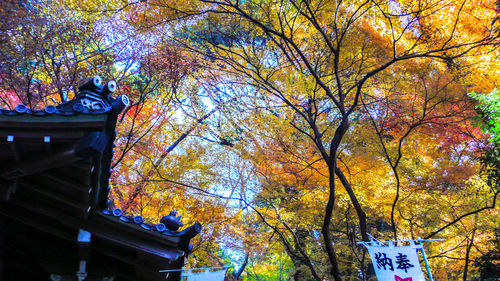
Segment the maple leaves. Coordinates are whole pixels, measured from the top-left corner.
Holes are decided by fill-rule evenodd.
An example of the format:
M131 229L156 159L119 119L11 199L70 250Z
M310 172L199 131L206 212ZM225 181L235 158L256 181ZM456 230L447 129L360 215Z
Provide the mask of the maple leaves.
M59 103L70 98L71 93L79 83L86 78L97 74L94 67L99 66L101 75L106 74L105 70L111 68L112 60L110 53L99 49L103 47L98 40L100 36L99 32L85 20L74 16L71 20L61 20L68 19L68 11L60 9L45 3L35 3L23 5L15 1L3 1L1 10L5 14L2 23L2 43L0 47L0 58L2 66L0 73L2 90L21 102L34 109L50 104ZM7 104L12 103L4 99Z
M466 252L474 256L485 243L482 237L491 231L491 222L481 211L497 217L488 182L481 173L479 157L487 146L486 137L474 125L476 112L466 94L472 90L486 94L498 85L498 40L492 32L495 15L492 1L336 1L135 1L84 1L60 0L61 12L49 4L35 3L38 12L30 15L22 9L13 9L19 22L44 21L43 28L2 23L10 32L2 34L1 102L3 106L12 106L20 101L35 107L39 104L62 101L82 78L96 73L117 77L121 92L129 95L133 103L119 123L112 186L112 198L119 207L153 220L177 208L187 221L200 220L206 229L195 245L193 264L210 266L223 261L214 253L226 248L250 253L249 277L331 279L360 278L359 270L367 277L365 253L356 246L356 241L368 239L367 232L382 238L391 238L442 235L450 240L440 248L430 250L437 255L455 255L457 262L436 258L437 274L451 279L467 268L468 260L461 260ZM487 128L496 136L497 125L496 108ZM64 21L49 15L67 15L70 11L77 16ZM482 101L491 96L473 95ZM483 107L484 112L497 107Z

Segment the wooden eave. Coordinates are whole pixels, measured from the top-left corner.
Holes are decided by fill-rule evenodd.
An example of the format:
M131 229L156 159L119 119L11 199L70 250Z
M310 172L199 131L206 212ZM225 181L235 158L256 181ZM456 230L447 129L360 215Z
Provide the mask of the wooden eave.
M22 131L26 129L34 130L34 132L38 131L43 134L46 131L60 131L60 133L79 131L83 132L88 131L98 131L103 130L108 116L105 114L82 114L66 116L53 114L49 115L41 115L43 116L28 114L20 114L16 115L0 115L0 133L4 133L5 129Z

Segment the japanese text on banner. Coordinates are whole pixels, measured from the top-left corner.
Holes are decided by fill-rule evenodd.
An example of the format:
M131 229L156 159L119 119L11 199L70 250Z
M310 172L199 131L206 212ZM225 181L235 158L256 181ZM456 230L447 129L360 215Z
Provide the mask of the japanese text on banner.
M365 245L367 248L371 258L378 281L425 281L425 280L419 261L418 255L415 247L409 246L395 247L372 245Z

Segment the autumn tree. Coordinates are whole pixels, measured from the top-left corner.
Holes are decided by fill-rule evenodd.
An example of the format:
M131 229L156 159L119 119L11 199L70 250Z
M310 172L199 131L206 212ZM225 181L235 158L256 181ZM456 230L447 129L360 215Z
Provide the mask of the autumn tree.
M342 186L354 209L358 220L356 234L360 239L368 241L368 226L365 206L360 202L359 193L353 186L346 175L347 169L340 164L339 160L346 152L344 146L350 125L354 121L364 95L376 95L371 85L379 81L380 76L403 70L397 67L403 63L438 64L442 71L468 56L478 56L490 51L497 42L497 38L491 35L491 24L494 15L493 4L478 6L471 2L458 2L428 1L424 3L402 2L397 3L368 1L327 3L320 1L245 2L233 1L199 1L192 5L207 15L198 26L190 26L185 30L203 30L194 32L187 43L202 41L198 50L206 55L220 61L234 81L242 81L242 87L251 87L278 106L284 106L285 116L291 126L314 145L324 163L328 179L320 230L324 247L330 267L328 274L336 280L342 279L338 258L339 252L335 249L331 227L337 209L338 185ZM315 280L323 279L311 263L309 268ZM151 8L164 9L150 2ZM186 16L195 11L186 10ZM200 38L200 33L209 35Z
M240 226L238 208L232 210L227 201L216 196L217 192L224 181L231 181L221 177L228 167L214 163L216 159L230 158L218 147L231 147L229 140L213 128L209 128L205 123L210 119L215 119L222 109L230 104L231 100L216 99L213 94L218 91L209 82L200 83L199 57L181 50L173 41L161 41L147 46L147 54L136 62L136 72L124 79L128 94L134 102L123 117L119 128L112 180L112 202L129 215L143 215L147 221L157 222L175 208L181 216L185 225L199 220L204 225L204 233L195 240L191 263L196 266L222 265L222 257L210 254L221 252L225 246L218 245L223 239L242 230L235 231L235 226ZM212 107L206 107L205 102L210 100Z
M11 107L20 102L34 109L43 107L48 104L58 103L69 99L79 84L86 79L98 74L109 77L113 69L114 56L108 45L104 42L104 35L95 24L95 18L83 18L64 10L45 2L3 1L1 5L2 21L2 41L0 47L0 60L1 66L0 73L2 96L2 106Z
M455 278L462 274L466 278L471 261L470 256L475 255L487 248L487 243L481 236L490 234L495 220L495 203L498 193L487 185L481 171L481 156L489 147L486 136L475 126L476 116L473 105L467 96L467 86L462 83L461 78L453 75L453 69L440 74L436 71L432 72L432 78L419 71L412 77L411 65L406 65L405 78L399 81L401 92L392 92L394 88L389 90L393 93L383 96L384 102L375 102L380 96L365 96L362 100L368 122L372 124L371 138L375 141L364 149L376 150L383 160L379 165L391 167L385 183L395 187L395 193L391 192L392 201L388 207L380 206L388 214L387 219L392 225L393 238L397 230L400 235L414 239L419 236L428 238L438 236L450 240L439 244L439 252L429 251L437 257L441 255L454 256L454 262L450 259L446 266L436 266L435 275L446 274L443 278ZM478 216L479 211L485 213ZM443 272L440 268L447 268Z
M500 99L496 88L492 92L485 94L472 93L469 95L478 102L477 108L480 112L480 125L483 131L489 134L490 138L491 146L486 149L482 157L482 161L485 167L483 171L485 173L488 183L496 193L496 195L500 194L499 183L499 173L500 169L499 156L500 132L499 128L500 124ZM490 278L498 278L500 275L500 269L497 264L500 258L499 235L499 228L495 225L494 235L491 236L491 248L476 259L474 263L479 269L481 273L480 278L486 280Z
M459 250L452 253L474 253L482 228L489 228L488 221L475 214L494 209L495 201L478 172L477 153L484 143L484 136L473 129L470 122L475 114L465 94L471 90L488 92L499 82L495 74L498 58L495 6L494 2L428 0L424 1L244 1L218 0L110 2L60 0L61 5L77 14L92 18L97 16L122 24L119 34L134 39L136 56L121 61L125 68L120 74L135 102L122 121L114 182L114 200L128 211L162 215L166 207L179 206L208 224L205 240L205 255L226 243L234 247L237 243L222 232L231 233L245 245L241 251L254 250L256 258L267 254L275 260L282 260L284 251L295 269L286 273L297 279L367 279L367 255L355 245L375 231L379 238L448 235ZM34 69L21 72L28 86L32 84ZM52 59L51 77L63 69L58 60ZM466 273L470 258L465 258L463 269L449 271ZM52 87L56 97L65 90ZM104 41L113 41L111 32ZM257 237L270 243L257 243ZM437 251L435 257L449 254Z

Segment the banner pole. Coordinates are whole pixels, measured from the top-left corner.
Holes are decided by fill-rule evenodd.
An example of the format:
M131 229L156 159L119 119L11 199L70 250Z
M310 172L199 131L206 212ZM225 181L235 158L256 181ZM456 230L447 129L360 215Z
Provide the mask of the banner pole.
M419 237L417 237L417 242L418 240L419 245L421 245L421 250L424 261L429 278L430 281L433 281L432 275L430 269L427 258L425 252L422 242L422 239Z

